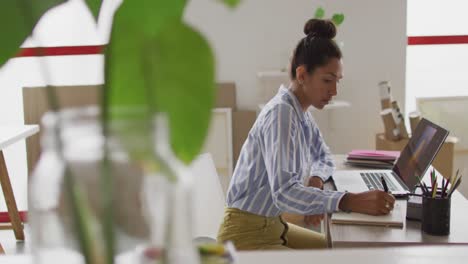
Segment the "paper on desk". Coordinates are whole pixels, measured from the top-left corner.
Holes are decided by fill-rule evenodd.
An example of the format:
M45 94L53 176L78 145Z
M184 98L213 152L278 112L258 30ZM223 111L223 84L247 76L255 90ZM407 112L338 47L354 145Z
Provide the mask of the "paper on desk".
M402 227L405 220L405 216L403 213L402 207L396 203L394 209L387 215L379 216L375 216L357 213L352 212L352 213L341 212L333 213L331 220L333 224L341 224L364 225L379 226L398 227Z

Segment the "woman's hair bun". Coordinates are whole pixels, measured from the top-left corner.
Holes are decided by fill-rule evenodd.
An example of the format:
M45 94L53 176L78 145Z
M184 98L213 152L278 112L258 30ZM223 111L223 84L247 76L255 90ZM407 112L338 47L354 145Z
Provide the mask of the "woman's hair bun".
M336 27L332 21L328 20L316 19L315 18L308 21L307 21L304 27L304 33L308 36L312 35L316 37L326 38L329 39L333 39L336 35Z

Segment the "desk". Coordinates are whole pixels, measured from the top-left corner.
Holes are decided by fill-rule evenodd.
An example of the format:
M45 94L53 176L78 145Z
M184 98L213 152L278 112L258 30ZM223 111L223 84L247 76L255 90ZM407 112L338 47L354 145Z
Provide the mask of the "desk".
M0 226L0 229L13 229L17 240L24 240L23 226L21 222L10 180L4 158L3 149L9 146L38 132L40 127L37 125L21 125L17 126L13 125L2 125L0 128L0 182L5 199L11 224L12 225L4 225Z
M377 263L382 264L411 264L415 263L434 264L446 263L455 264L465 263L468 256L467 246L457 247L445 247L439 246L437 247L416 247L394 248L366 249L355 249L325 250L309 250L287 251L265 251L261 252L257 251L243 252L238 252L238 264L250 264L263 263L274 264L297 263L316 263L339 264L353 263L366 264L373 264Z
M433 236L425 234L421 231L421 227L420 222L414 221L406 221L403 228L395 228L364 226L331 224L327 225L329 229L329 239L333 247L363 247L415 245L426 244L445 244L449 244L453 245L462 244L468 245L468 201L457 191L452 195L451 208L451 231L449 236ZM356 169L344 165L345 155L335 155L334 157L337 170L350 169ZM406 200L396 200L402 207L406 215ZM335 188L329 186L327 188Z
M316 250L275 251L249 251L237 252L236 257L236 264L252 264L263 263L274 264L297 263L316 263L339 264L349 263L372 264L378 263L383 264L411 264L415 263L434 264L446 263L455 264L465 264L468 257L468 247L464 246L455 247L439 246L425 246L423 247L389 248L371 249L358 249ZM60 263L83 264L84 260L72 252L65 252L63 253L54 253L50 254L44 258L44 263ZM23 264L30 264L34 263L32 255L11 255L9 256L0 256L0 263ZM135 258L132 252L127 252L117 256L115 264L127 264L136 263Z

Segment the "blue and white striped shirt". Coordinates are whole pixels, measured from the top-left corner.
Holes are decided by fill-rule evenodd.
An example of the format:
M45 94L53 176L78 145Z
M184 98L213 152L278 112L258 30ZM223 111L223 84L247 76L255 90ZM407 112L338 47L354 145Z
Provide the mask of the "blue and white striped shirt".
M309 112L303 112L298 100L290 90L282 86L276 96L263 108L251 130L242 148L227 194L227 206L267 217L277 216L284 212L307 215L320 214L337 211L339 202L344 192L325 191L312 187L307 187L303 184L308 181L310 176L319 176L325 181L332 175L335 168L329 149L326 145L316 124Z

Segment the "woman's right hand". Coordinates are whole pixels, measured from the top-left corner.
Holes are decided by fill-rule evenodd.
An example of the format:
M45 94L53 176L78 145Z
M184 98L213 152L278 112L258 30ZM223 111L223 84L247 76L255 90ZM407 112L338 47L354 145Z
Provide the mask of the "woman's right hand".
M394 207L395 199L392 195L380 190L373 190L360 193L346 193L340 201L339 208L344 211L349 211L366 214L373 215L384 215L389 213Z

